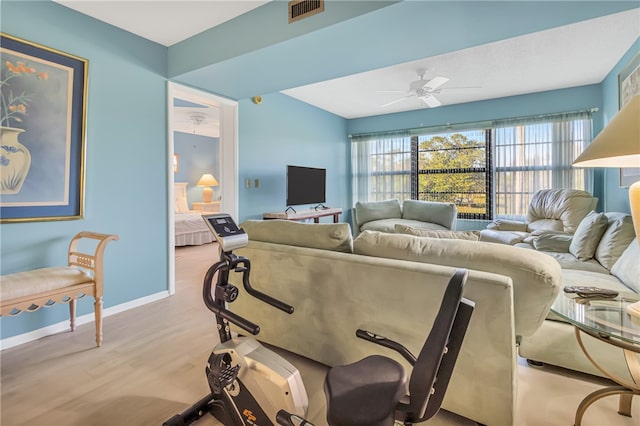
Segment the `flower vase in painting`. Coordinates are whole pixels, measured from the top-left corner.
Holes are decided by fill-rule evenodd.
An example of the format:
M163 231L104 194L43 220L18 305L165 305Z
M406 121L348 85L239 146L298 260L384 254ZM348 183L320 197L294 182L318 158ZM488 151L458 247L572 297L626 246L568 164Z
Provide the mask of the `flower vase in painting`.
M20 61L13 62L6 59L2 65L0 88L1 97L0 114L0 194L15 194L19 193L28 175L31 164L31 153L27 147L19 142L19 135L25 131L22 125L28 116L28 109L32 99L31 95L24 90L25 85L16 85L15 83L21 80L48 80L48 75L44 72L39 72L26 62Z

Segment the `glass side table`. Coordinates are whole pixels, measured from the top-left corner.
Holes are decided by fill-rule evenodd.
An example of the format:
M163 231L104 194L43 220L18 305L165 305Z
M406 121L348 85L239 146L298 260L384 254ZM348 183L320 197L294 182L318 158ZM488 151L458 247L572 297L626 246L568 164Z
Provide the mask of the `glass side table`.
M618 414L631 417L631 405L633 395L640 395L640 362L638 358L640 351L640 318L630 315L626 310L626 306L639 300L635 298L628 298L624 294L612 299L596 298L580 298L574 295L561 294L550 309L555 313L574 326L575 336L582 350L591 363L606 376L618 384L618 386L610 386L593 392L583 399L577 409L575 419L575 426L580 426L583 415L590 405L602 398L613 395L620 395ZM603 342L620 348L623 352L633 382L616 376L603 369L589 353L582 341L582 333L589 335Z

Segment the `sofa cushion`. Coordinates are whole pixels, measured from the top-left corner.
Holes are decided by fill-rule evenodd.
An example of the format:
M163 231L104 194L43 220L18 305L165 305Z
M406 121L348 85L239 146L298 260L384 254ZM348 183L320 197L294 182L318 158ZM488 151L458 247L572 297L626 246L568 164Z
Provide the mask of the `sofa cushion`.
M405 219L438 224L450 229L454 229L457 216L457 207L452 203L437 202L414 200L404 200L402 207L402 218Z
M372 256L465 268L504 275L511 278L514 286L514 310L517 314L515 328L518 335L526 336L532 334L542 324L555 297L560 289L561 281L561 268L557 261L542 253L532 250L520 249L506 245L463 240L428 238L402 234L391 234L369 231L363 231L354 241L354 253Z
M304 247L351 253L353 241L350 227L348 223L321 223L317 224L313 223L303 223L285 220L247 220L240 225L247 233L250 240L260 241Z
M608 225L608 220L605 214L592 211L580 222L571 241L568 251L580 260L588 260L594 257L596 249L605 230Z
M390 200L371 202L356 202L355 209L355 214L356 222L360 227L364 224L375 220L396 218L399 219L402 217L401 207L398 199L392 199Z
M609 271L594 259L592 259L585 261L578 260L575 256L567 252L562 253L560 252L544 251L542 252L556 259L559 263L563 270L567 269L588 271L608 275Z
M478 241L480 237L480 231L473 230L469 231L434 230L420 229L401 224L395 224L395 233L406 234L422 237L456 239L460 239Z
M609 225L606 229L595 252L595 259L599 261L604 267L610 270L634 238L635 234L633 223L630 215L623 213L610 212L612 213L605 213L608 219Z
M402 219L382 219L380 220L370 221L360 227L361 231L367 230L372 231L377 231L390 233L394 233L396 225L400 224L417 229L434 230L449 230L445 227L434 223L426 222L422 222L414 220Z
M515 245L515 244L523 241L529 234L528 232L516 231L506 231L491 229L486 229L481 231L480 237L480 241L497 243L509 245Z
M497 219L487 225L487 229L499 230L504 231L514 231L527 232L527 224L523 222L519 221L503 219Z
M628 287L637 293L640 293L640 246L637 238L635 238L628 246L620 257L616 262L611 269L611 274L618 278L623 283Z

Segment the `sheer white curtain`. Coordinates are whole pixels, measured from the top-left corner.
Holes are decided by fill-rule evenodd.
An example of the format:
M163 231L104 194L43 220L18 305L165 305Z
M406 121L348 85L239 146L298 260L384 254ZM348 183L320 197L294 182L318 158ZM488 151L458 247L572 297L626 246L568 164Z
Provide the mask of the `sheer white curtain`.
M410 199L410 180L411 144L408 130L393 133L358 135L352 136L351 152L352 160L352 186L353 202L364 202L390 198L404 199L407 193ZM408 179L401 178L406 174Z
M495 213L497 217L516 219L520 219L525 215L533 193L539 189L554 188L579 189L592 192L593 188L592 169L572 168L571 163L586 147L592 140L592 125L591 112L583 112L551 115L547 116L504 121L494 123L493 139L494 153L493 170L495 194Z

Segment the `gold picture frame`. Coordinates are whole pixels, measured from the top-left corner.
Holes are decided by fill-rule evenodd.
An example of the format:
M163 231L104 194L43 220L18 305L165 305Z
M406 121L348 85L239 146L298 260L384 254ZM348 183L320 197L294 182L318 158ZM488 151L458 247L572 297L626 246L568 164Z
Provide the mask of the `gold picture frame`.
M0 72L2 102L0 102L0 137L2 141L0 148L0 223L82 219L84 212L85 147L85 127L87 100L88 60L4 33L0 33Z
M618 76L619 105L619 109L635 95L640 94L640 53L637 53L627 66L625 66ZM640 180L640 167L636 168L621 168L619 171L619 187L627 188L633 183Z

